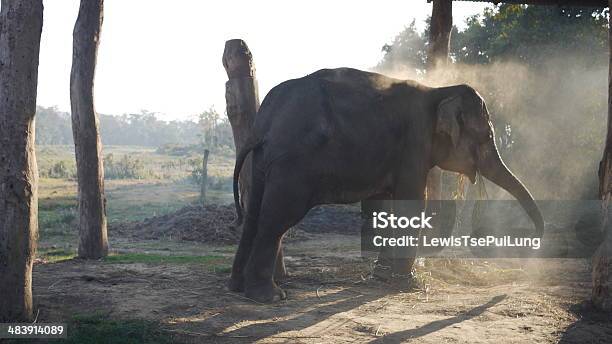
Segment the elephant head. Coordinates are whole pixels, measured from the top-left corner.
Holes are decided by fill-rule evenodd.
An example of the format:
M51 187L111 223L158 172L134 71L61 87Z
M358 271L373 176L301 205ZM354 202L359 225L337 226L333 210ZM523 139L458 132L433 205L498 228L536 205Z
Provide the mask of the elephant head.
M473 88L464 85L444 89L444 95L437 105L434 144L434 163L443 169L465 174L474 184L478 173L507 191L518 200L535 225L536 230L535 236L542 236L544 225L542 216L531 194L521 181L511 172L500 157L495 141L494 131L487 108L483 99Z

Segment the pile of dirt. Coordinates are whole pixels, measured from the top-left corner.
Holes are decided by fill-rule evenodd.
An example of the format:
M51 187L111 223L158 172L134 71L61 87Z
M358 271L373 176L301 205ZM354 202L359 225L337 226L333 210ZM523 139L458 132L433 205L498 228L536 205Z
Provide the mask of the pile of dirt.
M142 221L116 224L111 224L109 230L117 234L135 238L155 240L160 239L194 241L221 245L225 245L238 243L241 235L240 228L236 229L229 225L235 220L235 209L233 205L221 205L211 204L204 207L193 205L184 207L173 213L149 218ZM353 206L333 205L328 205L313 208L301 222L291 230L290 234L285 237L285 241L302 240L310 239L308 233L327 233L358 234L361 226L361 221L358 208Z
M142 239L160 239L179 240L203 242L215 244L233 244L238 242L240 238L240 231L229 226L235 220L235 211L233 206L227 205L218 205L212 204L204 207L192 205L184 207L173 213L148 218L142 221L116 224L110 226L110 231Z

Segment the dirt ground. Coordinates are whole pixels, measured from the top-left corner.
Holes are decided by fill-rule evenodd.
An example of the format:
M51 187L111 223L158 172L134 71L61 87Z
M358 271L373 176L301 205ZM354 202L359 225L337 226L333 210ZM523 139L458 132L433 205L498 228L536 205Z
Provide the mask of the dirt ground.
M227 269L216 271L202 264L148 263L110 263L103 261L66 260L61 262L36 264L34 270L34 295L39 312L39 322L63 321L76 314L97 312L119 319L144 319L154 321L177 342L262 343L390 343L403 342L428 343L612 343L612 317L592 310L587 302L590 291L589 267L585 260L503 260L431 259L418 261L418 286L407 292L396 291L393 287L369 278L372 260L360 256L358 235L342 230L323 232L310 231L289 241L286 246L286 260L290 278L281 286L289 293L286 301L270 305L262 305L226 290L225 283L230 275ZM165 239L137 241L126 231L111 232L115 252L138 252L174 255L178 254L217 255L231 261L234 247ZM316 217L304 223L317 223ZM333 214L334 209L322 211Z

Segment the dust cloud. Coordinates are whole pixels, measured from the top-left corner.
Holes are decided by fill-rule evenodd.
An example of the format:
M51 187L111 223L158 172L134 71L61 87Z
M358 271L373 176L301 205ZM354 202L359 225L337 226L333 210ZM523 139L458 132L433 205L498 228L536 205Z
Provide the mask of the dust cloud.
M469 65L453 63L428 74L406 65L374 71L396 78L416 80L428 86L445 86L465 83L475 88L485 99L495 127L497 144L503 159L509 167L528 187L536 199L565 200L597 198L597 170L605 139L607 104L607 89L608 67L603 61L593 64L593 59L586 59L584 53L571 56L566 55L554 57L539 62L537 66L515 61L501 61L484 65ZM496 187L487 185L489 199L500 199L511 198L506 192ZM446 183L451 184L446 176Z

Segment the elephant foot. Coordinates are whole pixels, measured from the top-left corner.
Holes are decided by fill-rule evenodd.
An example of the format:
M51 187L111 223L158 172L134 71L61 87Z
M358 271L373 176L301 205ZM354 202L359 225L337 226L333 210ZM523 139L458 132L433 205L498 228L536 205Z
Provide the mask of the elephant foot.
M256 286L248 286L245 291L245 296L248 298L260 303L272 303L287 299L286 292L272 282Z
M236 275L232 273L228 282L227 285L228 290L234 292L243 292L244 290L244 278L240 275Z
M418 287L418 283L415 273L405 274L399 274L393 273L390 279L387 281L392 288L398 291L408 291L416 289Z
M374 278L385 282L392 278L393 273L392 268L390 262L382 261L377 261L375 264L372 274Z
M415 273L410 269L402 268L401 270L397 265L393 265L390 261L383 260L377 262L374 268L372 275L377 280L384 282L392 288L401 291L405 291L413 289L418 285Z

